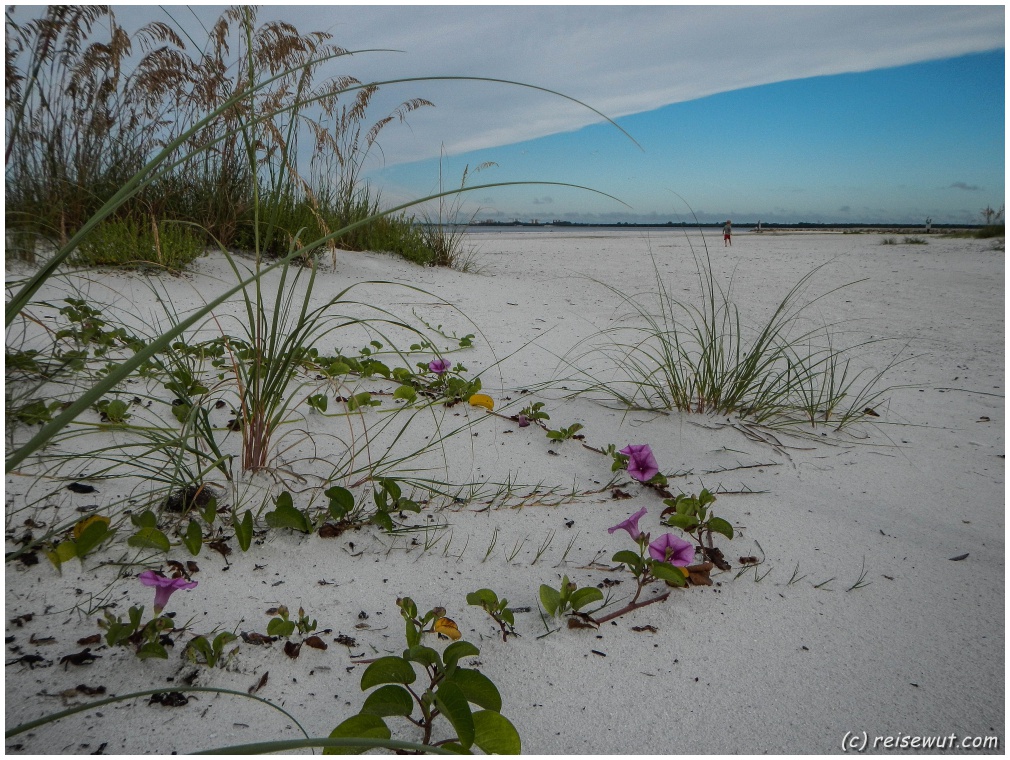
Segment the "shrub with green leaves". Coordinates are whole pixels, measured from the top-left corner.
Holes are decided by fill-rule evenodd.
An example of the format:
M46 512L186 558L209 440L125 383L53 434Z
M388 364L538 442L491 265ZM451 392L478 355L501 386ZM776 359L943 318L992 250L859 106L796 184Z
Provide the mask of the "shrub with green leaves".
M224 649L238 638L234 633L224 631L219 633L211 639L212 634L196 636L187 644L183 651L185 656L191 663L211 668L220 667L225 668L238 653L239 645L227 652Z
M735 537L732 525L724 519L715 516L710 511L710 505L716 501L716 497L705 488L699 495L680 494L673 498L663 500L667 507L661 514L661 519L665 517L665 525L678 528L694 537L700 548L712 548L712 534L717 533L731 540Z
M107 610L104 611L104 618L98 621L99 627L106 631L105 638L107 646L126 646L132 648L139 659L143 660L151 658L168 659L168 655L163 638L175 629L173 620L168 615L159 615L144 623L143 620L144 606L131 606L128 611L128 618L124 621Z
M340 723L330 734L330 738L358 738L389 739L393 736L386 720L393 718L404 718L423 732L421 743L467 754L474 746L489 754L517 754L521 752L521 738L511 722L501 714L502 698L494 682L477 670L464 667L459 662L465 658L477 656L481 650L462 639L454 622L445 617L443 608L435 608L420 616L414 602L409 597L397 600L405 625L407 648L398 656L383 656L370 663L361 676L361 690L370 692L358 713ZM454 640L441 651L422 643L424 634L441 634ZM362 752L365 748L342 748L325 749L323 754L348 754ZM434 728L439 717L445 718L447 738L437 738Z
M514 627L515 620L513 611L508 608L508 600L504 598L500 599L493 590L485 588L467 594L466 600L468 604L481 607L500 626L503 642L508 640L508 636L519 636Z
M581 439L585 436L580 435L579 432L584 426L578 423L575 423L566 428L561 428L558 430L547 430L546 437L553 443L562 442L568 440L577 439Z
M373 489L373 497L377 512L372 516L371 521L389 532L393 531L394 527L392 513L407 511L417 513L421 512L419 504L402 495L402 491L398 483L393 478L379 478L378 487Z
M647 509L643 508L622 522L608 529L609 534L623 529L635 541L638 551L620 550L613 555L612 561L626 566L635 577L637 586L632 599L626 606L591 621L598 625L648 605L665 600L670 595L668 591L663 594L644 601L638 601L646 587L654 583L663 583L668 586L681 587L686 585L695 553L691 544L669 533L652 540L650 535L638 529L639 520L647 514Z
M550 617L559 617L567 613L581 613L583 608L596 602L602 602L604 598L602 591L594 586L579 588L575 582L569 580L568 576L564 575L561 582L560 588L556 589L546 584L540 585L539 596L544 610Z
M275 616L268 622L267 635L288 638L296 632L305 637L317 628L317 621L308 617L303 608L299 607L297 619L291 619L287 606L281 605L275 609Z

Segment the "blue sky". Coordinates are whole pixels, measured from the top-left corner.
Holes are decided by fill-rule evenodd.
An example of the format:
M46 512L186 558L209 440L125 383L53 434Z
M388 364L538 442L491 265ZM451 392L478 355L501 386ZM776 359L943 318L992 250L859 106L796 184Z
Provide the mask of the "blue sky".
M695 213L703 222L735 217L741 221L800 222L920 222L930 215L936 223L978 221L978 211L989 203L998 208L1004 200L1004 50L993 52L861 73L807 78L732 91L620 118L616 121L642 145L641 151L611 125L601 124L511 145L491 147L445 158L442 174L457 185L464 166L493 160L498 165L471 179L471 184L539 178L573 182L604 191L632 206L630 210L605 197L554 187L527 187L475 192L467 210L481 209L478 219L559 218L575 221L681 221ZM409 188L419 197L437 188L438 165L436 159L391 166L373 174L376 185Z
M323 75L352 75L365 82L411 77L465 76L509 79L561 92L606 113L636 138L642 149L590 110L553 95L501 84L419 81L383 86L368 118L377 121L406 99L424 97L437 106L412 113L407 124L390 123L366 164L366 176L388 206L437 191L441 153L446 187L458 184L464 167L492 161L498 164L470 182L551 181L584 185L619 198L627 205L591 192L533 185L468 193L463 214L481 209L479 218L663 222L692 218L684 200L701 220L848 222L975 222L982 207L1002 205L1005 183L1005 9L1003 5L820 5L589 6L379 5L260 6L257 23L281 19L304 31L328 31L332 42L355 53L324 64ZM118 21L130 30L147 21L172 19L198 38L226 6L114 6ZM31 14L33 6L18 6L16 15Z

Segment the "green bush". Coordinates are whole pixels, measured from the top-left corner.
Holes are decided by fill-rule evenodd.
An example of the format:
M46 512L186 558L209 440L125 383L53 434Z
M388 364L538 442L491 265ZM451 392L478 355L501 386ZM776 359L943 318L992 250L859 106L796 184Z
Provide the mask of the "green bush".
M104 221L89 238L83 242L71 259L72 264L88 266L134 266L138 264L148 264L172 270L181 269L204 253L204 242L202 236L189 227L172 223L140 223L130 218Z

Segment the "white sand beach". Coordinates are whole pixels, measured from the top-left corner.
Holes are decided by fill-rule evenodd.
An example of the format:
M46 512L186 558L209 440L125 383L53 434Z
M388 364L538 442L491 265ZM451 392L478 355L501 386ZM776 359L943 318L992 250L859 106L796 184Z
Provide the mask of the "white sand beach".
M436 450L391 467L388 476L429 478L458 487L455 501L412 490L423 509L405 520L430 530L390 536L372 524L329 539L277 528L261 533L245 553L227 529L227 557L205 545L197 558L178 545L166 555L127 548L128 519L109 549L56 570L41 552L39 564L5 566L6 729L69 707L135 691L200 686L247 691L284 708L311 737L324 737L362 706L361 661L400 653L405 645L396 599L409 595L422 612L439 605L481 653L468 663L494 681L526 754L841 754L847 738L884 753L888 737L957 737L957 751L1005 751L1004 251L992 241L930 235L926 244L881 245L882 234L742 232L725 249L717 232L541 228L474 231L478 273L420 267L381 253L337 253L335 269L324 256L312 298L319 303L357 282L347 297L380 306L407 322L440 328L435 347L480 379L499 416L465 403L417 414L393 449L407 453L465 423ZM616 368L589 352L628 312L615 290L644 306L656 285L653 262L672 296L694 304L700 295L696 261L707 245L718 284L730 289L745 328L762 325L794 284L818 267L798 302L812 302L797 325L830 327L839 344L856 345L856 365L886 372L869 416L837 433L830 425L785 431L705 414L636 411L569 394L578 388L575 366L608 383ZM625 533L606 530L644 507L641 529L659 537L663 500L591 448L649 444L672 493L716 492L715 513L734 525L735 539L715 538L733 569L711 574L715 585L673 589L670 597L593 628L546 627L538 610L540 584L600 586L616 610L632 597L635 581L611 556L636 546ZM290 718L251 699L202 691L178 708L135 699L84 712L6 739L7 754L180 754L247 743L305 737ZM364 441L363 430L388 418L394 399L381 395L382 404L357 416L322 416L301 405L291 433L273 454L273 469L229 485L216 473L222 504L257 510L267 490L290 490L298 508L322 505L328 466L345 457L353 430L358 465L383 459L399 423ZM114 603L115 615L153 600L135 576L146 567L168 571L167 559L196 562L195 588L175 593L165 610L190 632L177 635L167 660L139 660L129 648L90 643L93 663L64 661L101 629L86 607ZM29 519L48 525L130 497L143 509L143 477L91 481L94 493L72 494L61 480L39 482L30 465L6 477L7 552ZM281 605L316 619L325 651L303 646L297 660L285 655L282 641L257 646L243 639L227 668L198 667L180 657L193 632L266 633L270 609ZM39 296L57 303L68 283L139 333L166 319L143 275L109 271L52 281ZM182 275L156 277L157 292L182 315L235 280L223 256L211 253ZM503 641L497 624L465 595L490 587L515 609L515 636ZM549 441L543 428L508 419L532 402L543 402L552 430L579 423L584 440ZM373 337L351 328L326 336L319 351L354 354ZM232 303L205 332L234 331L244 312ZM388 718L395 739L419 742L421 731L401 718ZM61 452L95 445L98 433L59 443ZM997 737L998 746L961 747L975 738ZM408 354L408 367L435 357L428 351ZM380 379L367 387L390 392L396 385ZM442 651L447 643L428 634L425 643ZM371 484L353 492L370 502Z

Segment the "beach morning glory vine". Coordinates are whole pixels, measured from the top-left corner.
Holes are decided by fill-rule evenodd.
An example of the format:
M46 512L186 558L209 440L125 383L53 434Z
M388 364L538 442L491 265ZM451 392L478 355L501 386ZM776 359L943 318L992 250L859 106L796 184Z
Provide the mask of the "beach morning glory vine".
M668 532L653 541L648 533L640 532L638 522L648 511L643 508L622 522L608 529L608 534L624 529L638 545L638 552L623 549L613 555L612 561L626 565L635 577L637 588L631 601L620 609L599 618L594 618L594 622L598 625L637 609L667 599L670 592L639 602L642 591L651 583L662 581L673 586L686 586L689 575L685 568L692 563L694 556L694 545Z
M154 612L158 616L167 604L172 594L177 590L194 588L199 584L195 581L188 581L184 578L168 578L152 570L141 573L138 577L141 583L146 586L155 588Z
M629 475L640 482L646 483L652 480L659 472L659 466L650 446L646 444L637 445L631 444L617 452L628 458L627 469Z
M437 358L429 362L428 367L430 371L438 375L441 375L448 371L451 367L451 363L449 360L441 358Z
M648 512L644 507L624 521L608 529L608 533L612 534L618 530L625 530L633 540L638 540L641 532L638 527L638 520Z
M686 567L693 563L695 552L694 544L679 538L673 534L667 533L650 543L648 547L649 554L654 560L678 567Z

